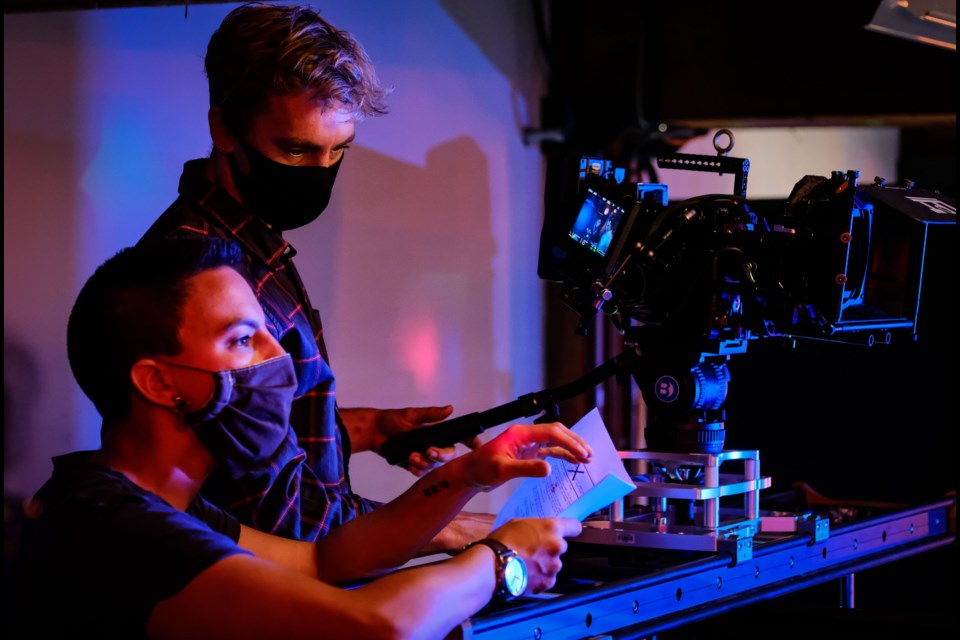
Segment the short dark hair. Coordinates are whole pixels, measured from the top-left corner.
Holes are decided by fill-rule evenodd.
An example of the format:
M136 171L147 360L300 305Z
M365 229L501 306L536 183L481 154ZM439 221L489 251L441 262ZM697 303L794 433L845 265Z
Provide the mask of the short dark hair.
M211 106L219 107L225 126L233 135L241 135L247 132L255 116L263 110L269 96L309 92L326 105L350 108L357 120L386 113L385 95L391 90L380 84L372 62L361 45L347 32L336 28L309 7L249 3L236 8L227 15L210 39L205 59Z
M128 416L133 388L130 378L130 370L135 362L143 357L176 355L183 350L178 337L184 303L189 292L188 280L201 272L221 266L239 267L244 260L241 248L234 242L212 237L198 237L156 240L123 249L98 267L82 288L72 308L67 327L67 348L69 364L77 382L107 423Z

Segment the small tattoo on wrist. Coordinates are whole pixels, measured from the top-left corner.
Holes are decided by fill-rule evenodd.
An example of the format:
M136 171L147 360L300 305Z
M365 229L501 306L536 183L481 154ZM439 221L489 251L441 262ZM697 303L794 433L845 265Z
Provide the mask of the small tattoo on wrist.
M449 481L444 480L437 483L433 483L428 487L423 490L424 496L429 497L438 493L443 489L449 488Z

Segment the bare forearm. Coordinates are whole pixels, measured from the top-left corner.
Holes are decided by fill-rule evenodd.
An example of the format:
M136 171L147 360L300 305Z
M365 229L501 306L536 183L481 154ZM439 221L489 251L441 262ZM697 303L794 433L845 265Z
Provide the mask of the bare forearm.
M238 543L240 547L255 554L259 558L270 561L284 568L312 578L319 578L316 544L310 542L300 541L282 538L247 526L242 525Z
M348 433L350 440L351 450L355 453L366 451L372 451L375 438L375 425L377 409L365 408L341 408L339 412Z
M197 637L232 640L273 637L441 638L485 605L494 589L495 569L493 553L485 547L476 547L446 562L397 572L356 589L342 590L282 569L252 556L238 555L221 561L204 571L176 594L158 604L151 613L149 628L151 637L176 639Z
M485 537L491 532L495 516L491 514L466 512L461 512L449 523L422 549L418 555L427 555L441 553L452 553L458 551L468 544Z
M370 605L392 620L400 638L442 638L456 626L486 605L495 589L495 559L492 551L482 544L454 557L441 563L399 571L379 579L358 590L358 594L367 597Z
M370 513L357 518L334 530L324 538L317 542L320 578L332 582L375 575L403 564L419 554L451 520L459 514L467 502L477 493L477 489L466 483L460 467L464 461L456 460L436 469L418 481L399 497Z

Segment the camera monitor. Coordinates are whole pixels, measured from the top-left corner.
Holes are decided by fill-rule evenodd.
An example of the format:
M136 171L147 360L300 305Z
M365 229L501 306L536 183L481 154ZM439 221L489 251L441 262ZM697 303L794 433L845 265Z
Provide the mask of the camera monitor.
M563 280L585 275L594 280L604 280L614 272L619 262L624 256L623 246L629 237L640 207L629 191L616 183L600 176L588 173L579 183L576 204L568 208L563 225L550 250L562 275Z
M588 188L583 202L573 226L568 233L569 237L588 250L597 254L602 257L607 256L612 240L626 213L625 209L599 193L594 189Z

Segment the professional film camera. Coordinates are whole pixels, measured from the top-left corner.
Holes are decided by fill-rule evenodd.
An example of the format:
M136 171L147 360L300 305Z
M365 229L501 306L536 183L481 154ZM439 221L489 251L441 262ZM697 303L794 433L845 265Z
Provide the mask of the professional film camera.
M770 486L770 479L760 475L758 451L725 450L724 406L730 380L729 357L745 353L755 339L811 340L874 346L916 338L930 226L955 224L955 200L907 185L888 186L878 177L871 186L858 186L858 171L835 171L828 177L807 175L798 181L781 209L746 198L749 160L726 156L733 144L733 134L723 129L713 138L717 156L677 154L657 158L659 168L715 173L732 177L732 193L705 195L671 204L667 185L626 181L626 172L602 157L573 157L548 186L548 211L541 237L539 276L562 284L561 297L582 319L576 332L586 334L598 316L607 318L623 337L625 351L603 367L606 373L628 374L636 381L647 408L644 450L621 451L621 458L641 461L646 468L634 494L649 500L643 513L633 516L622 507L611 510L610 521L586 528L580 541L713 551L730 541L732 553L761 528L807 527L813 535L826 535L827 522L759 516L759 491ZM720 499L743 495L743 509L722 510Z
M648 443L653 447L680 450L720 451L724 437L709 413L722 405L729 374L724 365L729 355L746 352L748 342L757 338L804 339L871 345L916 337L928 226L955 223L954 199L918 189L887 186L878 178L872 186L858 186L859 171L833 172L830 177L806 176L795 185L782 211L759 210L746 196L749 160L725 156L732 144L732 134L722 129L714 138L718 156L675 154L657 159L660 167L732 175L733 193L702 196L669 204L667 185L618 181L619 170L601 158L579 157L552 186L557 195L548 210L541 238L539 276L562 283L562 300L581 316L580 333L586 333L597 314L608 317L629 345L637 346L645 364L632 371L655 420L672 424L659 432L657 423L649 425ZM703 410L685 430L672 428L687 410ZM719 146L724 135L731 137L728 148Z
M382 453L393 464L403 463L410 452L434 444L451 444L517 418L540 415L542 420L558 420L556 403L584 392L614 375L636 381L647 408L644 448L620 452L621 459L638 461L636 511L617 502L601 520L590 520L578 542L707 551L725 548L737 558L749 557L751 537L762 528L804 528L816 537L827 535L828 522L818 519L761 517L758 493L772 482L759 474L759 452L725 449L724 405L730 380L729 357L746 352L750 342L757 339L812 340L876 346L916 338L926 252L931 226L955 224L955 200L906 185L888 186L878 177L871 186L858 186L858 171L835 171L829 176L806 176L797 182L782 209L750 201L746 195L750 160L728 156L734 135L723 129L713 138L717 156L677 154L657 158L659 168L714 173L732 177L732 193L707 195L670 203L668 185L631 182L623 168L602 157L572 156L548 178L545 219L541 235L538 275L561 284L561 299L581 317L577 332L585 335L599 318L606 318L623 337L624 352L568 385L523 396L508 404L405 434L386 443ZM729 498L743 496L743 508L728 509Z

